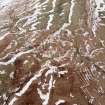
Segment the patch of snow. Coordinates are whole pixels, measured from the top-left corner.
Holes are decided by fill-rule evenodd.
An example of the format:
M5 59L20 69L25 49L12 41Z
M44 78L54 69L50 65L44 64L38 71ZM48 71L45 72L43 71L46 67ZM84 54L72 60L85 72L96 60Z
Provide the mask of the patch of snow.
M54 104L56 105L60 105L61 103L65 103L65 100L59 100Z
M71 0L71 4L69 16L69 20L68 21L70 25L72 20L73 11L75 4L75 0Z
M17 99L15 96L10 102L9 105L13 105L14 103Z
M23 64L26 64L30 61L27 60L25 60Z
M7 65L12 63L19 57L24 54L26 54L32 52L34 50L27 50L29 51L21 52L17 54L8 61L6 62L0 62L0 65Z
M50 74L56 73L57 71L57 67L55 66L49 66L50 69L47 71L45 75L46 77Z
M46 29L49 30L52 25L53 20L54 16L53 12L54 12L56 5L56 0L53 0L52 5L52 10L49 12L53 14L49 15L48 25L47 25Z
M6 73L3 69L1 72L0 70L0 74L5 74Z
M93 104L93 103L95 99L92 95L89 101L89 103Z
M27 90L34 80L35 80L42 75L43 69L41 69L38 73L31 78L22 89L20 92L16 93L14 98L10 101L9 105L13 105L13 103L17 100L16 96L22 96Z
M74 97L72 93L70 93L70 97L73 98L74 98Z
M32 83L33 81L37 79L37 78L41 76L42 72L41 70L40 72L30 79L31 80L27 82L27 83L20 92L16 93L17 96L22 96L26 91Z
M94 19L92 27L92 30L95 36L97 28L97 23L100 21L99 12L105 11L105 4L104 0L95 0L95 3L97 7L95 8L94 13L93 19ZM101 4L103 4L102 8L101 5Z
M0 4L1 8L3 6L5 6L12 2L14 0L0 0Z
M43 104L41 105L48 105L49 98L50 96L51 90L53 86L53 77L52 74L49 82L48 92L45 94L44 95L40 89L36 89L38 90L38 93L43 102Z
M9 76L12 80L14 77L14 72L11 72Z
M49 17L48 24L46 29L49 30L52 25L52 23L54 15L53 14L49 15Z

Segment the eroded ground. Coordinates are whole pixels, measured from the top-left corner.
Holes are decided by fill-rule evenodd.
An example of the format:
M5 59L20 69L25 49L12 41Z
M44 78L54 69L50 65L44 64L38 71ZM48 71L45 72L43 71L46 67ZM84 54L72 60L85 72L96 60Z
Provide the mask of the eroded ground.
M105 29L104 31L105 23L105 4L103 0L97 1L99 0L36 0L14 0L0 5L0 39L0 105L104 105L105 101L105 39Z

